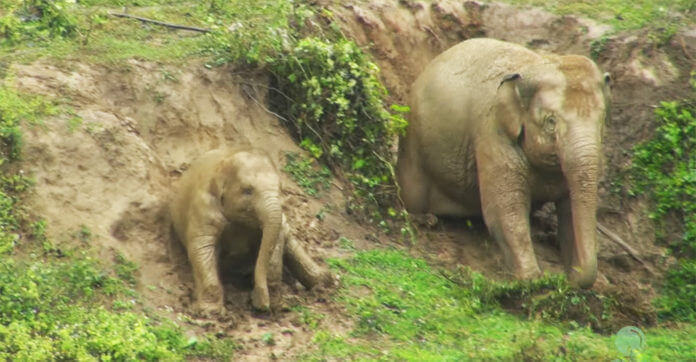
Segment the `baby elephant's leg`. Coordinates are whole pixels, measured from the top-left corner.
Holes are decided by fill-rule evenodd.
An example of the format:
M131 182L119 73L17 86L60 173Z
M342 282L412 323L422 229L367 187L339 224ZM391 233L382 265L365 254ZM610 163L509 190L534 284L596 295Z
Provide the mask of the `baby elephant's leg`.
M308 289L310 289L321 282L329 279L330 274L326 270L315 263L307 253L299 242L291 236L287 223L283 223L283 232L286 239L284 257L285 263L292 274L296 278Z
M223 315L225 311L223 300L223 288L218 273L217 247L217 238L212 236L199 236L191 239L187 244L187 250L190 262L193 270L195 287L195 297L194 308L196 312L205 316L209 316L215 314Z

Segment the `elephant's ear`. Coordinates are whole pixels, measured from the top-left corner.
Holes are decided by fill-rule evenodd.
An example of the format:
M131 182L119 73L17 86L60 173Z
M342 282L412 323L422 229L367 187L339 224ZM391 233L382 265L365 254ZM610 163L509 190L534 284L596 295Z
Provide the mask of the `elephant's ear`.
M524 126L522 121L524 113L528 110L533 96L537 88L533 86L518 73L513 73L503 77L497 89L497 107L495 116L504 131L511 139L516 140L522 135Z

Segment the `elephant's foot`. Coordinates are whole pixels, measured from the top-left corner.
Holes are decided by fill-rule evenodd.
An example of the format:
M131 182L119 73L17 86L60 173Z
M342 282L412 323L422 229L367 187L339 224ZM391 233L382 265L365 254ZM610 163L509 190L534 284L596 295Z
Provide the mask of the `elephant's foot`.
M328 271L317 264L307 253L299 242L293 238L288 238L286 245L284 259L287 266L293 276L298 279L305 288L310 289L317 285L329 286L333 280L333 276Z
M427 214L410 214L412 221L418 225L421 226L428 228L432 228L437 225L438 221L438 219L435 215L430 213L425 213Z
M520 280L529 280L538 278L543 275L540 269L536 262L530 262L528 263L524 263L517 268L515 272L516 278Z
M214 302L216 303L198 301L193 304L193 310L195 315L204 318L218 318L227 316L228 313L222 302Z
M270 299L269 292L267 288L262 288L254 287L251 294L252 305L256 310L260 311L265 312L270 310Z

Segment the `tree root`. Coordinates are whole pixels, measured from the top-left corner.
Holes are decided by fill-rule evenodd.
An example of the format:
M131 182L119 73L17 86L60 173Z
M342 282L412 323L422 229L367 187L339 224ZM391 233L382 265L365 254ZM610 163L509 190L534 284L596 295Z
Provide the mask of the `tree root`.
M619 236L615 233L610 230L605 226L597 222L597 230L601 233L605 235L610 240L617 244L625 250L630 256L641 264L648 272L652 274L656 274L652 268L643 260L639 257L638 252L629 245Z

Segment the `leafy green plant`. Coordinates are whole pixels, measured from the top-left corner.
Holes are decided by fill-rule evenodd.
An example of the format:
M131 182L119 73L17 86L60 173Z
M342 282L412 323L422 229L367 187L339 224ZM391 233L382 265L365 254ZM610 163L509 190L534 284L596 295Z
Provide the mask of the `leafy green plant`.
M312 196L317 196L320 192L329 188L331 173L327 167L320 165L313 159L302 156L297 153L286 153L286 164L283 168L284 171L291 175L298 184L308 194Z
M676 267L668 271L662 291L662 295L655 300L655 304L658 310L660 317L667 319L672 319L692 322L696 322L696 308L693 301L696 300L696 260L692 259L682 260Z
M601 37L593 40L590 44L590 54L593 59L597 60L601 54L606 48L606 46L609 40L609 36L603 36Z
M214 30L207 35L207 44L205 51L212 54L214 58L213 64L223 64L229 62L254 67L262 66L279 55L282 50L291 47L294 42L294 31L291 27L290 20L295 6L293 2L270 0L237 0L233 1L219 0L200 1L195 11L206 14L207 23Z
M692 302L696 296L696 103L686 102L662 102L660 107L655 111L659 125L653 138L635 148L631 176L633 194L646 193L654 200L655 211L648 215L657 222L659 235L667 235L664 219L667 214L676 215L681 221L684 231L680 240L670 240L670 246L675 255L684 259L667 273L661 296L654 301L662 318L696 321L696 305Z
M658 221L670 212L682 218L685 229L682 240L672 244L673 249L678 256L696 258L696 105L688 102L662 102L656 113L659 125L652 140L635 147L632 169L633 194L648 193L655 201L655 211L649 216Z
M15 42L20 40L36 38L41 39L48 39L56 37L68 37L77 34L77 21L67 8L70 6L66 0L6 0L0 5L0 9L5 15L0 18L0 35L2 35L3 42Z
M128 260L122 253L117 253L115 259L115 270L118 277L122 280L126 282L131 285L136 285L136 279L135 274L138 270L138 266L135 262Z
M331 42L316 38L303 38L286 55L270 60L269 67L274 76L273 84L278 90L271 100L272 107L287 119L287 125L293 135L300 141L300 145L315 157L325 162L335 170L342 170L355 187L357 194L374 206L387 206L394 202L395 190L390 149L397 135L404 131L407 124L402 115L409 110L405 107L394 107L390 110L385 107L386 90L378 78L378 68L358 46L351 41L341 39Z

